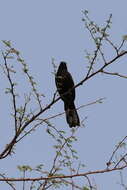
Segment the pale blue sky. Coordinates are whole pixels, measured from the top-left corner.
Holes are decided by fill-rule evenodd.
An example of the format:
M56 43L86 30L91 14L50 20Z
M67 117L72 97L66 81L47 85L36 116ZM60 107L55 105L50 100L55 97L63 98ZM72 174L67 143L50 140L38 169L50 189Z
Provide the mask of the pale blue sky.
M122 35L127 34L127 25L126 21L127 17L127 0L120 1L112 0L103 1L101 0L52 0L32 0L34 1L26 0L12 0L14 1L1 0L0 11L1 39L11 40L16 48L20 50L32 73L39 85L39 90L46 95L44 103L49 103L56 89L54 81L54 77L52 73L53 69L51 63L52 58L54 58L57 65L62 59L68 63L68 67L74 78L76 83L83 79L86 71L86 62L84 50L92 50L93 46L88 34L84 27L82 20L83 15L82 10L88 10L92 19L102 25L108 17L111 12L113 15L113 22L111 32L111 37L115 43L120 42ZM127 80L108 76L103 76L99 75L94 78L76 90L77 93L76 104L78 106L85 104L102 97L107 97L103 104L87 107L79 111L80 118L82 119L87 116L86 128L79 130L77 135L79 140L75 146L78 150L81 161L88 165L86 170L103 169L107 166L105 164L108 160L116 143L126 135L126 127L127 119L126 114L127 100L126 102L127 93L126 88L127 84ZM33 134L17 145L16 150L16 154L1 161L0 164L1 172L7 172L10 177L18 176L20 174L16 170L16 165L29 164L35 166L40 163L50 163L54 154L52 147L53 141L45 132L45 128L41 127ZM1 75L1 81L2 81L0 89L2 96L2 101L0 100L3 111L3 118L1 126L0 137L2 145L9 142L7 140L11 135L12 129L9 123L10 119L5 116L9 107L6 103L10 102L7 100L5 101L3 90L5 87L6 83L3 75ZM109 189L122 190L122 187L118 185L119 181L118 172L107 174L101 174L93 177L98 187L98 190L105 190ZM123 58L112 67L113 71L120 71L125 74L127 69L126 63L126 59ZM65 129L69 134L70 130L64 118L57 118L57 120L53 121L56 126ZM63 105L59 100L54 107L45 115L62 112L63 110ZM109 50L106 50L106 56L112 57L113 53ZM6 188L3 184L2 188Z

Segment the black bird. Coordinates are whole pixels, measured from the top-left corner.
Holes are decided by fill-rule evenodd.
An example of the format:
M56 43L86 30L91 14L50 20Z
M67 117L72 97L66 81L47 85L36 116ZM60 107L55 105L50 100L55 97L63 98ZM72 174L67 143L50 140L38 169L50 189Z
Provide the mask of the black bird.
M64 109L66 113L66 118L67 122L69 125L69 127L73 127L81 125L80 124L80 123L77 111L75 107L74 101L75 99L75 94L74 83L73 79L70 73L68 72L66 63L65 62L61 62L57 71L55 78L56 86L60 96L64 103Z

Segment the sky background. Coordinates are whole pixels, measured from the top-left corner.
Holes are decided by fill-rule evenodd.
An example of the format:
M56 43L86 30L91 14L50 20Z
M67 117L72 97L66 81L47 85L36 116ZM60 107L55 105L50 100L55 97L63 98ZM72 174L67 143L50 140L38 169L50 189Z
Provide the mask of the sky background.
M51 63L53 57L57 66L61 60L68 62L68 69L72 74L76 83L83 79L87 70L86 67L85 50L93 51L93 44L82 20L83 17L82 10L88 10L91 18L99 24L103 25L108 18L110 13L114 14L112 20L111 38L114 43L120 43L123 35L127 35L127 25L126 21L127 15L127 0L120 1L112 0L103 1L101 0L53 0L32 0L34 1L26 0L12 0L14 1L1 0L0 12L1 34L1 39L11 40L15 48L19 50L29 67L32 74L38 83L39 91L45 94L44 105L50 102L56 89L54 81L53 68ZM98 75L83 85L76 89L76 105L79 106L93 101L99 98L106 97L103 104L98 104L88 107L86 107L79 111L79 115L81 120L87 117L84 128L79 129L77 134L78 142L74 145L77 148L80 159L86 166L85 171L100 169L104 169L109 158L116 144L126 135L127 127L127 120L126 111L127 103L126 99L127 95L127 80L116 77L102 75ZM31 164L33 167L41 163L50 164L54 154L52 147L53 141L45 132L46 127L40 127L37 131L19 143L16 147L16 154L6 158L0 162L0 173L6 173L11 177L19 177L20 175L16 169L17 165L23 165ZM0 132L1 145L0 148L1 150L11 137L13 127L10 123L9 113L10 113L9 107L11 106L9 97L4 95L4 90L7 85L4 75L1 73L1 83L0 88L1 94L2 116ZM113 172L111 173L96 175L92 177L97 185L98 190L105 190L109 189L122 190L120 184L119 172ZM110 71L119 71L125 75L127 72L126 59L125 57L117 61L110 69ZM64 117L52 121L57 128L65 129L68 135L71 131L66 123ZM63 104L59 100L44 116L61 112L63 111ZM105 52L108 60L115 54L108 47ZM19 82L23 91L27 87L21 82L23 77L19 77ZM1 186L4 189L9 190L9 187L2 183ZM3 49L2 43L0 48ZM2 57L0 62L3 63Z

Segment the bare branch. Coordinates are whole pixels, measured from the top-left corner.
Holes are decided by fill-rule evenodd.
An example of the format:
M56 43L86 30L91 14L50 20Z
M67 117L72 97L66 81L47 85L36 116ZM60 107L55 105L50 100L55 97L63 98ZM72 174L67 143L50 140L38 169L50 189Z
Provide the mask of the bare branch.
M114 156L117 151L121 146L126 139L127 137L126 135L118 144L112 154L108 162L107 161L107 166L110 166L112 162Z
M123 39L119 47L118 46L118 51L120 51L120 50L123 46L126 40L124 39Z
M16 99L16 95L14 91L14 83L12 81L10 73L10 70L7 64L7 58L9 54L10 53L6 53L6 55L2 52L3 57L5 66L7 73L7 77L9 81L11 89L10 92L12 96L13 102L14 113L15 125L15 135L17 132L17 126L18 128L17 123L17 114Z
M54 176L43 177L35 178L5 178L7 179L0 178L0 181L34 181L49 180L55 179L59 179L63 178L61 179L74 178L84 176L92 175L96 174L109 173L107 172L119 171L125 169L127 166L127 165L123 165L123 166L115 168L107 169L100 170L90 171L78 174L69 175L65 175L61 176L63 175L59 176L61 175L57 176L56 175Z
M63 179L61 179L62 181L70 185L72 185L72 183L70 181ZM77 186L79 185L74 184L73 183L73 187L77 189L82 190L82 187Z
M16 190L16 187L15 189L14 184L10 183L9 181L5 180L6 183L14 190ZM3 174L0 174L0 175L3 179L7 179L6 178Z
M117 167L122 161L125 162L125 163L127 167L127 160L126 162L127 153L125 153L120 159L115 166L116 169Z
M83 176L86 177L87 180L89 185L90 190L94 189L93 188L90 180L88 176Z
M38 112L38 113L34 115L27 121L26 122L22 127L17 133L9 144L3 151L0 155L0 159L2 159L6 157L11 151L11 148L12 150L14 144L15 144L17 139L21 133L26 127L38 118L38 116L39 116L43 113L49 109L59 100L60 100L60 97L59 97L55 99L53 97L53 99L50 104L49 104L44 108ZM88 80L95 76L96 75L100 73L102 73L102 72L104 69L105 68L112 64L113 63L118 59L127 54L127 51L126 51L122 52L122 53L118 55L107 63L107 64L104 65L99 69L93 73L88 76L88 75L76 85L72 88L76 88L78 87L84 83ZM65 94L71 91L72 89L69 90L69 91L65 93Z
M106 41L111 45L116 52L117 56L119 53L120 48L117 48L111 40L107 37L105 37ZM120 44L122 45L124 44ZM122 47L123 46L121 46L121 47Z
M118 76L119 77L127 79L127 76L117 73L109 72L102 70L102 73L110 75Z

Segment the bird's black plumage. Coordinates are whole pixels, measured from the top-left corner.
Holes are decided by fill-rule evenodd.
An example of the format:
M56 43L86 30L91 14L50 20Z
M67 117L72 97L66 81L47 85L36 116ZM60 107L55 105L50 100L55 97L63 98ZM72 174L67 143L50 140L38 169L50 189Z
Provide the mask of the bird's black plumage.
M74 101L75 99L75 94L74 83L73 79L70 73L68 72L66 63L65 62L61 62L59 66L58 70L56 74L55 80L57 89L60 95L60 96L64 103L64 107L66 114L66 118L67 122L71 128L72 127L79 126L80 124L80 123L76 108L75 107Z

